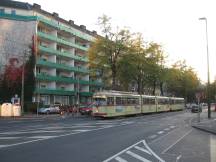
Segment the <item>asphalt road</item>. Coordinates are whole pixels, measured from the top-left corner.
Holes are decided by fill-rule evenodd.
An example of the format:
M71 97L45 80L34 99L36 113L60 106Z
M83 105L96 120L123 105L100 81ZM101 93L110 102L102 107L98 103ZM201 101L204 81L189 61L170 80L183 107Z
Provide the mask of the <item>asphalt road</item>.
M88 117L70 117L63 118L56 116L46 117L48 116L30 118L14 119L0 119L0 160L3 162L61 162L111 162L117 161L122 162L136 162L140 161L147 162L177 162L216 162L216 136L195 129L191 127L191 122L195 122L197 114L193 114L189 112L175 112L154 114L124 118L120 118L105 120L101 120ZM205 116L206 112L201 114Z

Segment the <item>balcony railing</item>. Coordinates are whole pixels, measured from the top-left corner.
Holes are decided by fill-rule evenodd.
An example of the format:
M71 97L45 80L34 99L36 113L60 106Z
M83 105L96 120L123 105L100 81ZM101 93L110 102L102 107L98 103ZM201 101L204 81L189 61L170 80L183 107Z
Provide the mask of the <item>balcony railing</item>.
M84 68L74 67L68 66L64 64L55 63L47 61L45 61L41 59L40 59L36 61L37 65L45 66L53 68L62 69L64 70L77 72L84 73L89 73L89 70Z
M36 88L35 91L36 94L46 94L61 95L74 95L75 93L75 91L71 91L59 89L55 89L41 88Z
M66 32L81 38L86 40L91 41L93 40L93 37L87 35L82 33L69 28L59 24L50 20L44 19L46 18L38 17L38 20L46 24L55 28Z
M51 35L50 34L38 31L37 34L38 36L49 40L54 41L58 43L66 45L72 47L83 50L83 51L87 51L88 49L89 48L78 45L74 43L72 43L66 40L64 40L55 36Z
M72 53L63 52L56 50L54 50L54 49L42 46L39 46L39 50L45 52L49 54L52 54L65 57L74 59L75 60L84 62L88 62L88 58L86 57L81 57L74 55L70 54Z
M72 83L77 84L78 82L78 80L70 77L56 76L46 75L48 74L37 73L36 75L36 79L39 80L52 81L59 82L68 83ZM84 85L102 86L102 83L101 82L91 81L79 80L79 84Z

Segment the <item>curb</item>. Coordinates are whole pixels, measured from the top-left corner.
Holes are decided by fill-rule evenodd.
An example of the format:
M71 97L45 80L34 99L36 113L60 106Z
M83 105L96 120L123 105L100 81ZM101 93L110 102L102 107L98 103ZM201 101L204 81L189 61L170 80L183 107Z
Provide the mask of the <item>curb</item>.
M192 125L192 127L200 130L206 132L211 133L215 135L216 135L216 132L209 129L199 127L199 126Z

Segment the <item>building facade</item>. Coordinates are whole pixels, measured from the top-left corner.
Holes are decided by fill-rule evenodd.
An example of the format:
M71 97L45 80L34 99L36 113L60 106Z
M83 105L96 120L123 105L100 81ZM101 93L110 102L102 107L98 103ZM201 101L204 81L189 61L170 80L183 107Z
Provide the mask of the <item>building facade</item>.
M29 45L33 44L34 48L35 64L34 72L35 80L35 88L33 97L33 101L43 101L46 105L60 103L65 105L79 103L86 103L91 101L91 97L94 91L100 90L102 84L97 80L91 80L89 73L87 52L91 43L97 36L97 32L87 30L84 25L77 26L72 20L67 21L59 17L58 13L50 13L41 9L41 6L37 4L31 4L14 1L0 1L0 56L0 72L3 73L5 65L9 63L11 59L18 58L17 66L20 66L25 63L29 56Z

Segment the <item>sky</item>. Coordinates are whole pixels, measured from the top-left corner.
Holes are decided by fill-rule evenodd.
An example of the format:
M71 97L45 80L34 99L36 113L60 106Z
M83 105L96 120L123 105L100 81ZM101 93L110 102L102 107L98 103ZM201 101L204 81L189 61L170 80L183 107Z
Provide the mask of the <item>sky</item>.
M74 20L75 24L80 25L85 25L90 31L95 30L100 34L100 30L97 24L97 19L104 14L112 18L111 21L114 27L119 26L120 28L127 27L133 32L138 32L142 33L145 41L153 41L162 45L165 52L168 56L168 63L171 64L179 60L185 59L187 64L188 65L194 68L202 82L207 82L207 61L206 38L205 21L200 21L199 17L206 17L208 24L208 37L210 68L210 80L212 81L216 79L216 45L215 47L216 39L216 12L214 0L21 0L19 1L27 2L31 4L35 3L40 4L43 9L49 12L57 12L59 16L67 20Z

